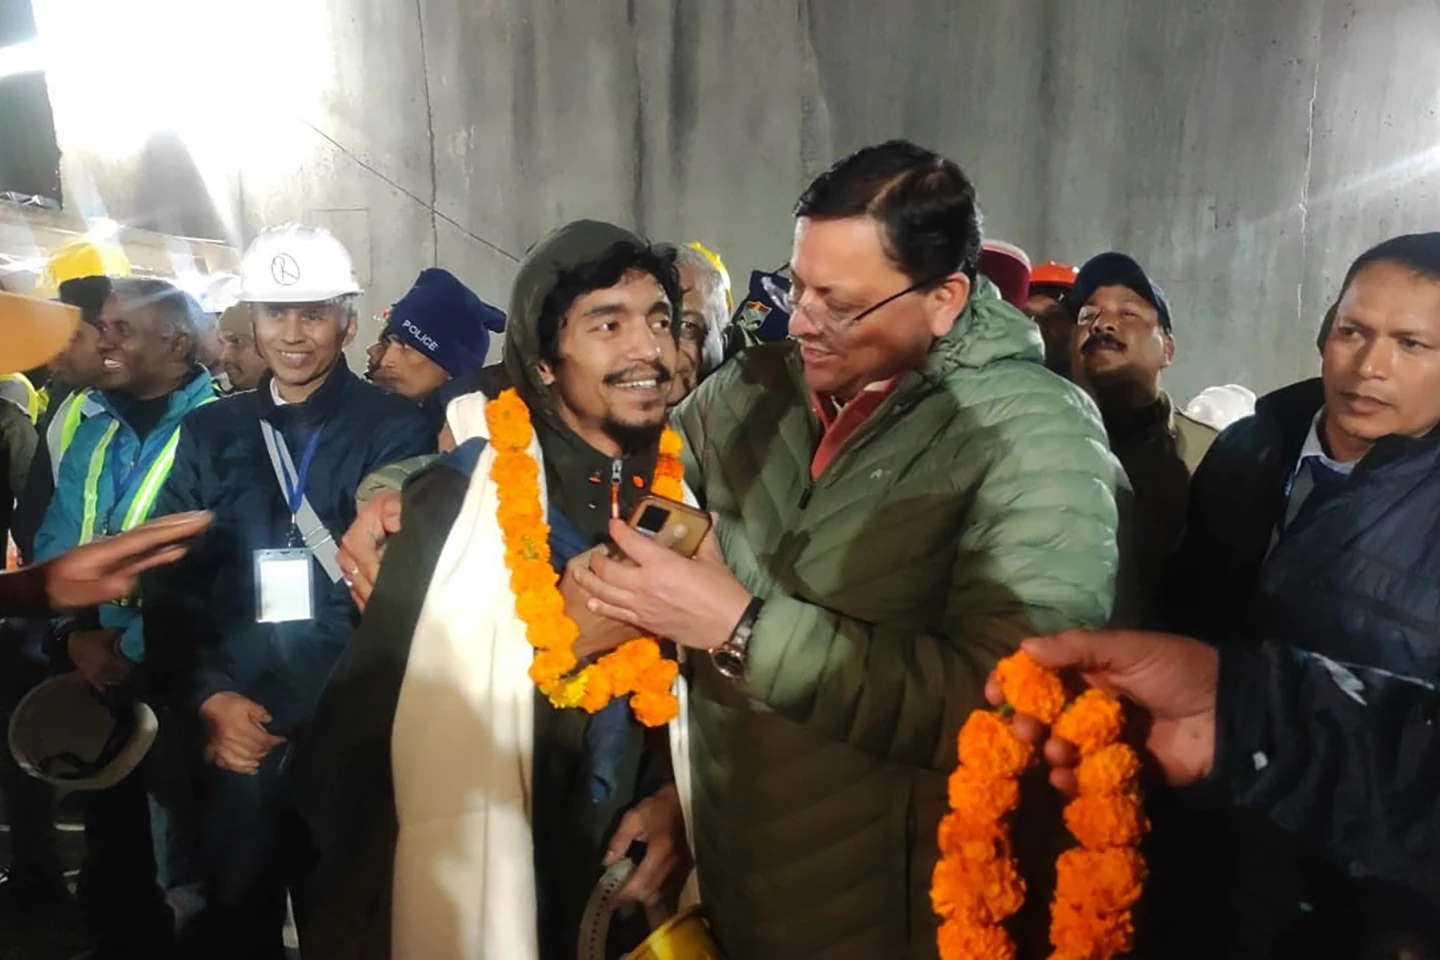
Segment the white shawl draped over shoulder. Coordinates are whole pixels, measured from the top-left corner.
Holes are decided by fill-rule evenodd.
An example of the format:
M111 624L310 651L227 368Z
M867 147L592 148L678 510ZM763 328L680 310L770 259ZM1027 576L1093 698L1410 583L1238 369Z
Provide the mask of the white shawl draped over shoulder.
M496 513L497 489L489 475L495 452L487 445L473 474L461 510L443 548L418 619L395 715L391 746L398 833L393 882L392 955L396 960L536 960L538 955L535 883L531 829L531 785L535 692L527 673L533 654L523 622L517 617ZM684 681L676 680L682 713L670 726L673 765L689 834L690 788L687 712ZM487 435L483 394L470 394L452 402L446 416L457 443ZM537 440L530 450L538 462L543 498L545 473Z

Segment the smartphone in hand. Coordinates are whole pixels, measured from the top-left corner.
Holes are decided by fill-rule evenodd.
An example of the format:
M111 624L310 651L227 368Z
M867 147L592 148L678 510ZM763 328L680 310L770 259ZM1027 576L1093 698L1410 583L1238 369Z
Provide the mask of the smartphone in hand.
M652 539L658 540L675 552L686 557L693 557L710 528L712 521L707 513L689 505L651 494L645 497L637 504L628 521L629 526Z

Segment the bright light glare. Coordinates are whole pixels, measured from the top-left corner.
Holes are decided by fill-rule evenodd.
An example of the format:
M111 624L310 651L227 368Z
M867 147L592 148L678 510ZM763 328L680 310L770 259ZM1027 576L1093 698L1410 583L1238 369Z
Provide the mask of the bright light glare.
M89 219L87 233L90 238L99 241L113 240L118 236L121 228L117 222L107 217L95 217Z
M33 40L0 48L0 79L12 76L42 71L44 67L40 43Z
M141 152L157 131L172 131L184 142L213 196L225 194L234 173L278 179L292 176L315 145L301 120L319 120L335 78L327 4L289 0L200 0L127 0L123 3L88 0L32 0L40 43L59 53L46 59L45 71L61 147L73 163L119 164Z

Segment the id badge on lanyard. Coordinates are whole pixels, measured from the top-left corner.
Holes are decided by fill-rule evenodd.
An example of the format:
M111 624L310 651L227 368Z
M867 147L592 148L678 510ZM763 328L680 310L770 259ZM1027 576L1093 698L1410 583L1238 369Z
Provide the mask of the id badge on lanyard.
M255 551L254 572L257 623L280 623L311 620L314 615L311 569L312 551L304 545L294 520L304 495L304 487L324 424L311 434L297 471L277 430L266 434L271 454L292 521L289 531L290 548Z
M254 581L256 585L256 620L262 623L279 623L308 620L313 618L313 604L310 551L304 549L256 550L254 560Z

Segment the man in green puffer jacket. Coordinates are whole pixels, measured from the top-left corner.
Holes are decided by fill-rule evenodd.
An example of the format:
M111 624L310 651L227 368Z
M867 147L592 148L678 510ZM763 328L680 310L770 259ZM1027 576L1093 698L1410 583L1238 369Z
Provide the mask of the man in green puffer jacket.
M694 832L702 895L727 956L747 960L901 960L937 956L929 887L958 729L971 710L985 706L982 687L991 668L1026 637L1104 621L1111 612L1117 568L1116 464L1094 405L1075 387L1048 372L1034 323L999 299L991 283L975 279L980 237L973 187L956 165L911 143L895 142L859 151L816 180L797 205L790 342L752 348L712 376L677 410L693 490L717 519L716 538L694 562L663 551L617 524L610 534L639 568L597 559L579 582L598 598L594 609L689 646ZM1044 877L1031 876L1031 908L1015 924L1023 951L1046 942ZM1047 831L1018 828L1019 848Z

